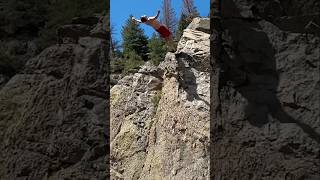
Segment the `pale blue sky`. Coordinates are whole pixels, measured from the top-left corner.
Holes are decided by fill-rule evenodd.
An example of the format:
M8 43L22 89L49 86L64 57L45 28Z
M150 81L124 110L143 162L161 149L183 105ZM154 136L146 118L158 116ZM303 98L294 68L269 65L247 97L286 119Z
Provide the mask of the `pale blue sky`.
M153 16L156 14L157 10L161 10L162 6L162 0L110 0L110 13L111 25L114 26L115 32L113 37L117 40L121 41L121 31L122 27L125 23L129 16L131 14L137 18L138 18L142 15ZM194 0L195 5L197 8L201 16L207 17L210 11L210 0ZM182 0L172 0L172 7L174 8L176 15L177 20L180 16L180 12L182 8ZM144 30L146 35L150 37L154 31L151 27L142 24L141 26Z

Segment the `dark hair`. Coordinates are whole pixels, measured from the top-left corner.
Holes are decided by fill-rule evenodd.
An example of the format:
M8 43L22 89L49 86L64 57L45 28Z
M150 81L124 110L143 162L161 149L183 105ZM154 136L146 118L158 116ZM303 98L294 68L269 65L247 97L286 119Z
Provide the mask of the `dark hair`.
M141 22L146 22L147 20L147 18L145 17L141 17Z

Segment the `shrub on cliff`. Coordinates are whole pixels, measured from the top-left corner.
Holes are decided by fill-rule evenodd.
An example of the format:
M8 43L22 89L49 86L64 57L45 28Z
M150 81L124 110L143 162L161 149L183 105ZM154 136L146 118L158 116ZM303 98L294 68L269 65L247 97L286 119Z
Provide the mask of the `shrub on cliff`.
M149 56L149 60L155 65L159 65L160 62L163 61L166 53L166 46L164 41L158 36L154 33L151 38L150 38L148 42L148 46L150 50Z
M128 54L126 56L126 60L125 60L123 73L127 74L128 73L132 70L134 69L138 69L140 66L144 64L144 60L134 51L130 51L132 52L128 52Z

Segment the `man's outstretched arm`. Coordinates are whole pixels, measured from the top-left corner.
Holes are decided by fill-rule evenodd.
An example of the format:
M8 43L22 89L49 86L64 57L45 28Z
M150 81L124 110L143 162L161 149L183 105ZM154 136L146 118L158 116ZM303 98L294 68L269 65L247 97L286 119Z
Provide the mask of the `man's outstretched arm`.
M132 20L133 20L138 23L141 23L141 21L133 17L132 16Z
M149 18L151 19L157 19L159 17L160 11L161 10L158 10L157 15L152 17Z

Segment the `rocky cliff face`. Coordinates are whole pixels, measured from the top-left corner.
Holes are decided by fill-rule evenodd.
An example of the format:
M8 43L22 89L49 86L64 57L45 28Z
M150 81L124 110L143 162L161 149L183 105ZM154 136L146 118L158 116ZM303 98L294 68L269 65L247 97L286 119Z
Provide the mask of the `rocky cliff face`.
M320 179L320 143L320 97L319 93L320 87L319 61L320 57L319 20L320 1L288 1L284 0L274 1L224 0L222 4L222 40L221 62L215 62L220 66L222 71L218 73L218 77L214 77L219 84L211 84L212 92L211 104L218 103L213 106L211 124L211 161L212 179L257 179L261 180L278 179L304 179L308 180L315 179ZM212 72L216 72L215 65Z
M186 29L179 43L176 53L168 53L164 61L157 67L147 64L142 67L139 72L125 77L119 81L117 85L113 86L111 90L111 173L112 179L182 179L207 179L209 175L209 88L210 81L209 62L209 19L195 19L188 29Z
M59 38L63 39L60 44L49 47L35 57L28 60L24 68L0 88L0 179L102 179L106 179L107 159L106 159L108 139L107 132L108 103L107 70L108 37L105 30L107 18L101 19L92 16L93 24L82 24L88 20L82 19L77 19L74 24L62 27L63 31L58 31Z

